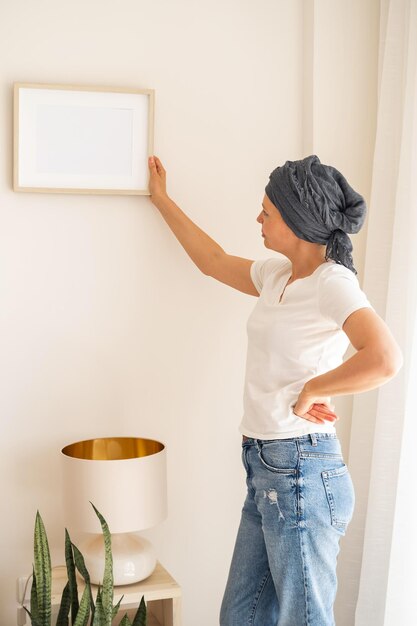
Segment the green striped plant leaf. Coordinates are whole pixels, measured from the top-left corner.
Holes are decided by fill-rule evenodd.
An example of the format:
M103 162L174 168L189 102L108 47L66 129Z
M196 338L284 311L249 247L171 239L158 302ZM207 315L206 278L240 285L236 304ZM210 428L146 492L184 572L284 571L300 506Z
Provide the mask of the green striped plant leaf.
M88 589L89 590L90 602L92 617L94 617L94 613L95 609L93 597L91 589L90 575L85 565L85 561L83 556L79 549L72 542L72 546L75 566L78 570L83 578Z
M132 624L128 617L127 613L126 613L119 624L119 626L132 626Z
M107 523L101 514L91 502L91 504L96 514L100 521L104 538L105 556L105 565L102 586L102 601L104 614L106 618L105 626L111 626L112 622L113 598L113 564L111 546L111 535Z
M40 624L33 616L29 610L25 607L23 607L26 612L28 615L31 621L32 626L40 626Z
M73 626L87 626L88 621L90 616L90 593L88 587L86 586L83 592L76 619L73 623Z
M133 621L131 626L146 626L147 618L147 610L144 598L144 596L143 595L140 604Z
M71 607L71 619L74 623L79 608L78 591L76 578L75 565L73 553L72 543L67 529L65 529L65 557L67 572L69 586Z
M37 598L38 620L41 626L51 626L51 564L49 548L46 532L42 519L38 511L36 515L34 538L34 567L36 584Z
M65 586L62 594L60 606L57 619L56 626L69 626L69 615L71 604L71 596L70 585L68 581Z
M105 626L106 620L103 609L102 601L101 588L99 584L97 592L95 607L95 612L94 617L92 621L92 626Z
M116 617L120 607L121 602L124 596L123 594L122 596L118 602L113 608L112 613L112 619L114 619Z
M81 575L86 583L90 583L90 576L85 564L84 558L82 554L75 544L72 544L74 560L75 565Z
M32 583L31 587L30 606L30 614L32 622L34 621L38 622L39 620L38 603L36 583L35 571L33 566Z

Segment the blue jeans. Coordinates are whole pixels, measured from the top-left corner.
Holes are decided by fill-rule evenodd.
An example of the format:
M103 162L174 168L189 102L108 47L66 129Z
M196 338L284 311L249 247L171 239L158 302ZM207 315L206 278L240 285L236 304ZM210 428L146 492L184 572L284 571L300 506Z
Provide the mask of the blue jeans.
M335 433L315 433L287 439L269 440L248 439L242 443L242 460L247 476L247 493L220 612L220 626L335 626L333 607L337 586L336 568L340 537L344 535L353 514L355 499L353 484L347 465L344 463L339 439Z

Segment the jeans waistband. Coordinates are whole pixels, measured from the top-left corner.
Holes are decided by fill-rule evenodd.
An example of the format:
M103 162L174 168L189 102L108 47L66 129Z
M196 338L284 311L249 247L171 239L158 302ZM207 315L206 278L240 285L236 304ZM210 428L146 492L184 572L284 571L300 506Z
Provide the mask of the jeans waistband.
M257 443L267 443L285 441L304 441L311 440L312 445L316 445L318 439L337 439L338 437L337 433L309 433L301 436L283 439L267 439L267 440L248 437L244 435L242 437L242 444L247 444L249 445Z

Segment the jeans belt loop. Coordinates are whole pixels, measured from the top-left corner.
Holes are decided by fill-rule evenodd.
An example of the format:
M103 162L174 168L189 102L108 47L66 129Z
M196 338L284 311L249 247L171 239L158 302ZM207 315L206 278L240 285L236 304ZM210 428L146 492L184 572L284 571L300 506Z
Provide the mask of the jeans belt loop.
M317 446L317 438L315 434L313 433L310 434L311 441L311 445L313 446Z

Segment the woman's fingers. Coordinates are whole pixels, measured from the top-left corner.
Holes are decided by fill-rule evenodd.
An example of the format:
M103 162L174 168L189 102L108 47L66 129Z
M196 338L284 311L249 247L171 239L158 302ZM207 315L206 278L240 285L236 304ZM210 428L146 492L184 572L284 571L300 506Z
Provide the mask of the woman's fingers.
M154 158L158 168L159 169L163 172L165 173L165 170L159 158L155 156L154 157Z
M318 423L325 423L325 421L334 422L340 418L332 411L330 411L326 405L315 403L312 407L308 412L309 420Z
M323 419L318 418L314 416L311 416L310 413L306 414L310 417L305 417L306 420L316 423L325 423Z
M314 410L319 411L317 412L328 414L326 415L331 415L336 416L336 413L325 405L316 403L314 405L313 403Z
M150 174L149 188L151 196L151 200L155 203L155 200L159 197L166 196L166 173L159 159L154 155L148 157L148 162Z
M151 156L150 158L149 156L148 162L151 174L155 174L157 171L157 167L155 159Z
M321 419L324 420L332 422L337 421L339 418L336 416L329 416L323 415L322 414Z
M326 423L326 421L332 423L340 419L326 404L320 403L314 403L305 415L299 417L303 417L309 421L322 424Z
M153 169L161 178L165 179L166 175L166 172L159 158L154 155L153 156L149 158L149 160L150 164Z
M317 417L313 415L312 416L310 412L303 418L311 422L323 424L327 421L331 423L333 423L339 420L339 418L338 417L334 418L330 417Z

